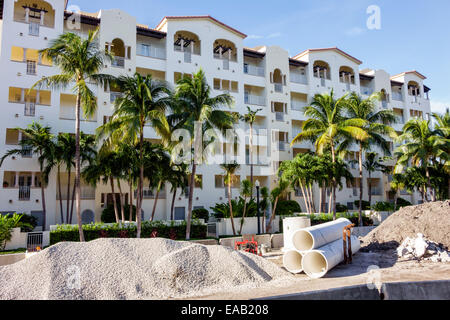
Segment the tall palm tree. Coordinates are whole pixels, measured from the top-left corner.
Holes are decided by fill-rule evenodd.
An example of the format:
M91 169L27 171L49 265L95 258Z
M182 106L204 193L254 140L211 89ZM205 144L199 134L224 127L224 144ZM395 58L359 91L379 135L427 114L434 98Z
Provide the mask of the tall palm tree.
M363 227L362 212L363 190L363 183L364 179L363 174L363 153L375 146L379 148L386 155L390 155L390 145L384 136L388 135L392 138L396 137L395 130L389 126L391 123L395 123L396 118L392 110L377 110L376 101L380 100L380 94L373 94L368 99L364 99L359 95L353 91L348 100L347 107L348 117L352 119L362 119L360 128L366 133L365 137L359 137L357 136L353 139L342 143L341 146L347 147L355 141L359 147L359 153L358 157L360 182L359 220L359 225ZM347 150L343 150L344 154Z
M430 167L439 160L444 161L444 163L448 163L449 159L448 148L448 139L443 138L437 131L431 129L429 120L413 119L404 125L402 136L401 134L397 140L400 143L405 142L395 150L395 155L397 159L397 163L395 169L395 173L399 174L403 172L404 168L408 166L409 162L414 166L424 168L427 181L427 187L431 193L431 198L433 202L436 201L436 194L433 190L431 182Z
M228 201L230 213L232 227L233 231L233 235L236 235L236 231L234 223L234 218L232 204L232 186L236 177L236 172L240 169L240 165L235 162L234 163L221 165L221 167L225 172L225 177L224 181L228 188Z
M66 208L66 217L65 221L69 224L70 210L70 199L72 199L70 189L71 191L71 177L72 169L75 164L75 148L76 144L75 140L75 136L69 133L62 133L58 135L57 142L58 148L62 149L61 160L65 166L68 177L67 179ZM74 187L74 193L75 191L75 185Z
M364 140L368 138L368 134L361 128L366 122L359 119L350 119L346 118L344 113L347 106L347 96L345 95L339 99L335 99L333 90L330 94L316 94L310 106L304 108L304 115L309 118L303 125L303 131L292 141L291 146L297 143L305 141L311 141L315 142L316 151L319 155L323 155L326 148L331 150L333 166L336 162L337 156L336 152L337 144L343 140L352 138L360 140ZM332 177L333 185L332 189L333 203L333 215L336 220L336 190L338 182L336 177Z
M371 152L366 155L366 159L363 164L364 169L368 172L368 177L369 175L368 182L369 180L368 188L369 204L372 205L372 191L371 178L373 173L380 171L386 173L389 171L388 167L383 164L383 160L379 157L377 153ZM361 208L362 197L360 199L360 206ZM362 219L361 215L359 219ZM361 183L362 185L362 181L361 179Z
M445 114L443 114L433 113L433 117L436 123L436 124L435 128L438 134L442 135L445 139L450 139L450 110L448 109L447 109Z
M115 80L115 85L121 88L123 96L115 100L115 110L110 121L97 130L98 137L101 137L107 134L111 135L114 141L131 141L139 146L139 172L137 201L137 238L141 237L142 216L141 218L143 195L144 173L144 129L146 125L151 125L156 132L162 137L168 141L170 137L170 131L165 112L171 101L171 93L169 86L166 82L153 80L151 76L144 77L137 73L132 77L126 76L122 76Z
M288 194L290 187L290 182L283 179L280 179L278 186L271 192L271 201L273 204L273 208L271 217L268 224L267 231L269 233L271 232L272 228L272 223L274 220L276 216L276 212L278 204L280 199L284 197Z
M171 185L171 192L173 193L171 207L171 213L170 217L172 222L174 219L174 214L175 202L178 188L184 189L188 184L188 170L187 165L183 163L181 164L174 164L172 163L169 170L168 175L168 181Z
M47 87L58 90L72 86L72 91L76 93L75 122L75 177L76 211L79 229L80 241L84 242L85 240L82 228L81 213L81 189L80 184L81 166L80 143L80 114L82 108L86 116L91 116L96 113L97 105L97 99L94 93L89 87L88 83L93 83L103 87L107 83L113 78L108 75L100 74L100 71L103 67L106 61L112 60L112 56L100 49L98 38L99 30L94 31L90 31L86 39L84 39L78 35L73 33L64 33L54 40L51 41L49 47L40 51L41 56L52 61L54 65L60 69L61 74L45 77L38 81L33 87Z
M212 129L222 130L231 129L234 121L232 115L219 109L223 107L232 107L233 99L228 93L219 95L214 97L211 96L211 88L208 83L204 72L200 69L192 78L187 77L180 80L177 84L175 97L178 102L176 108L176 112L178 120L178 124L190 132L191 138L190 144L194 152L193 158L191 162L191 181L189 185L189 197L188 212L186 234L186 240L190 240L190 236L194 189L194 185L197 167L203 160L203 149L213 141L204 142L203 137L206 132Z
M395 174L394 173L393 178L390 184L391 190L392 191L395 193L394 196L394 211L397 211L397 204L399 196L400 191L404 189L406 187L405 178L402 174Z
M250 166L250 181L253 186L254 184L254 173L253 152L253 130L254 122L255 124L257 118L257 114L263 110L264 109L258 109L254 111L249 107L247 107L248 113L245 115L240 117L242 121L246 122L245 123L249 124L250 133L249 138L249 144ZM252 199L253 195L253 189L251 189L251 194L250 196Z
M239 234L242 234L242 232L247 212L247 208L248 200L249 198L251 202L253 190L253 184L248 180L244 180L241 184L241 188L240 193L244 200L244 207Z
M5 159L14 155L23 155L24 150L30 150L32 153L37 155L40 169L40 182L43 218L43 229L46 229L47 212L46 207L45 191L52 165L55 161L54 157L55 153L55 145L53 141L54 136L51 133L50 127L44 127L38 123L34 122L24 129L18 127L17 130L21 131L24 138L19 143L20 148L9 150L0 160L0 166L2 166Z

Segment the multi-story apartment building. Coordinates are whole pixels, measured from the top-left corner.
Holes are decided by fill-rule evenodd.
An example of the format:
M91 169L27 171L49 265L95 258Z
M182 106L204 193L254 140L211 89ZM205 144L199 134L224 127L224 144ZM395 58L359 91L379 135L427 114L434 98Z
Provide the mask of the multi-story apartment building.
M99 27L99 44L115 53L114 61L105 65L103 72L116 76L138 73L167 81L172 84L182 77L193 73L202 67L215 94L228 92L235 98L235 108L231 111L245 114L248 107L261 110L254 128L259 131L254 144L255 177L263 186L274 187L277 181L276 171L280 162L291 159L296 155L314 149L310 143L296 144L291 148L289 143L301 130L302 124L306 119L302 111L315 94L333 91L339 96L351 91L367 96L374 92L384 92L384 97L378 108L393 109L399 120L394 129L400 131L403 123L412 117L430 117L429 88L424 85L425 77L416 71L412 71L393 76L382 70L360 70L361 61L337 48L309 49L291 58L285 49L275 46L263 46L251 49L244 46L245 34L209 16L165 17L154 29L139 24L134 17L121 10L102 10L97 13L82 13L76 16L66 11L67 0L0 0L0 98L2 110L0 133L0 154L16 147L22 138L17 128L23 128L35 121L51 127L53 133L74 132L75 97L71 91L29 90L38 79L59 72L51 63L41 58L37 52L63 32L75 32L82 35ZM39 169L35 155L25 150L23 155L7 159L0 169L0 212L29 212L42 220ZM208 208L228 199L219 165L203 165L197 170L200 179L195 188L194 206ZM82 215L85 222L99 221L103 207L111 201L110 188L100 184L95 188L82 184ZM96 128L105 123L113 112L113 102L120 93L107 88L92 87L98 98L98 108L96 116L82 121L81 130L88 134L94 134ZM60 222L60 211L57 196L56 173L52 173L46 192L47 213L46 227ZM389 177L378 173L369 180L362 181L366 189L371 182L374 201L389 200ZM338 202L352 207L354 201L359 199L357 187L361 181L349 186L338 192ZM171 197L167 197L170 185L162 192L157 208L157 219L164 220L170 218ZM187 209L187 197L180 189L176 199L176 219L184 219ZM146 190L143 210L145 219L149 219L154 201L153 190ZM250 176L250 166L243 165L238 174L241 181ZM158 137L149 126L146 130L146 139L158 142ZM291 197L303 205L301 192L293 192ZM417 203L417 195L401 194L406 199ZM69 177L63 171L61 180L64 187ZM250 163L248 139L246 145L247 164ZM70 195L63 189L62 199L66 200ZM352 170L355 177L359 175L355 166ZM265 163L261 159L269 155L269 161ZM249 129L242 122L241 129ZM352 156L357 158L357 149Z

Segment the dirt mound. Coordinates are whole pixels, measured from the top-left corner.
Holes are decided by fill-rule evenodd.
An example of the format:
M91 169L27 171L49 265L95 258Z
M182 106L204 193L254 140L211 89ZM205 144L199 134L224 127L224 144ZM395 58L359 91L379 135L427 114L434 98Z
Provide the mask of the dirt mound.
M442 245L448 249L450 246L450 201L441 202L427 203L422 205L403 208L391 216L378 227L363 239L363 251L371 251L397 249L404 240L409 237L413 238L420 233L430 240Z
M249 289L279 279L290 277L288 273L260 257L218 246L206 246L184 242L178 242L162 239L101 239L87 243L61 243L16 264L0 268L0 300L13 299L38 300L48 299L67 300L162 299L193 297L231 290Z

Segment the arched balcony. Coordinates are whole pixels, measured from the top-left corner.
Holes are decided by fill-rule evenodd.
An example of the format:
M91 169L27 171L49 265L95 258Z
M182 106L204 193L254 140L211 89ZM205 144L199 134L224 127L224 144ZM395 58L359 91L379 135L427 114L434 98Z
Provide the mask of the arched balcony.
M415 81L410 81L408 84L408 94L413 97L415 103L416 102L417 102L419 97L421 97L421 92L420 85Z
M193 54L197 55L201 55L201 43L199 37L195 34L191 32L187 31L177 31L174 36L174 50L178 52L184 52L184 61L187 63L191 63L191 57Z
M215 59L218 59L223 60L223 69L225 70L229 70L229 63L230 61L235 62L237 62L237 51L236 47L234 43L228 40L223 39L219 39L215 41L214 40L213 49L213 55Z
M55 11L51 5L47 2L39 0L31 2L24 0L19 0L14 3L14 21L21 22L29 24L29 35L35 36L39 36L40 31L40 27L54 28L55 24Z
M380 93L382 95L380 95L382 106L385 109L389 108L388 107L389 99L389 95L386 91L385 89L382 89Z
M125 59L130 59L131 53L131 47L125 45L124 41L123 40L119 38L115 38L111 43L106 43L105 48L105 50L113 54L114 58L112 64L112 66L122 68L126 67L125 66Z
M275 92L282 93L283 91L283 86L287 85L286 84L286 75L284 75L280 69L275 69L270 75L271 79L271 83L275 84L274 85Z
M331 80L331 71L329 64L323 61L318 60L314 62L313 69L313 73L315 78L317 78L321 79L321 85L325 87L325 80Z
M355 83L355 74L354 70L350 67L346 66L342 66L339 71L339 78L341 83L343 83L347 84L347 88L350 89L350 85L354 85Z

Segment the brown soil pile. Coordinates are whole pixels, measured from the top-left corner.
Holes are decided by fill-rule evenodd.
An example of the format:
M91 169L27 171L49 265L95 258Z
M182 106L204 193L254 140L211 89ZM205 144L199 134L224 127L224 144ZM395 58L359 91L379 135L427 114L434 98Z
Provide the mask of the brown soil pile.
M391 216L381 224L378 228L373 231L363 239L363 251L389 250L398 248L407 237L414 238L420 233L429 239L450 249L450 201L444 202L427 203L422 205L403 208Z

